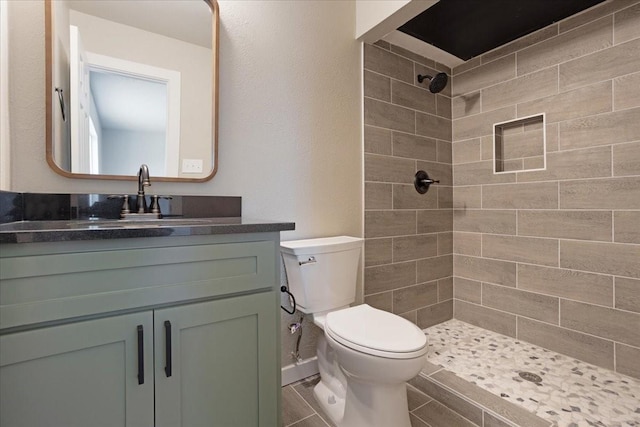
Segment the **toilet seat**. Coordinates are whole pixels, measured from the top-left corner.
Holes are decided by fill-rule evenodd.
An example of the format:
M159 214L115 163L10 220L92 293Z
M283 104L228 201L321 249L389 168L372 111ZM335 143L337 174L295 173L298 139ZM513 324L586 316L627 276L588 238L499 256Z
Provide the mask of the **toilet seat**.
M395 359L408 359L423 356L427 351L427 340L425 335L416 325L401 317L385 311L376 309L366 304L328 313L325 322L325 333L339 343L354 350L374 356Z

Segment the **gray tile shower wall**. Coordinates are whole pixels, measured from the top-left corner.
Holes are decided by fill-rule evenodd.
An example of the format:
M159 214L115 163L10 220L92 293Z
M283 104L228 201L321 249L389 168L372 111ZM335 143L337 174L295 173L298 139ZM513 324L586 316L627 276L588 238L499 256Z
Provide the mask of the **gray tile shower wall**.
M451 72L447 67L388 43L380 42L375 45L364 45L364 54L365 234L365 272L364 285L365 303L400 315L412 321L422 328L450 319L453 312L453 217L452 213L453 199L451 161L451 84L438 94L431 93L426 82L420 85L417 80L417 74L435 75L438 71ZM414 174L420 169L426 170L433 179L440 180L440 184L432 186L426 194L418 194L413 185Z
M512 336L635 377L640 377L640 158L640 1L611 0L582 14L567 19L465 63L452 71L453 231L454 318ZM493 174L492 129L495 123L546 112L546 170ZM371 265L387 262L381 252L381 237L407 231L386 225L393 213L388 204L371 211L367 248L376 246L375 255L368 256ZM367 113L368 124L391 128L390 134L406 131L398 124L376 120L381 107ZM410 210L397 210L408 229L416 214ZM406 123L411 110L394 105L399 122ZM391 157L388 142L386 152L371 150L380 170L381 158ZM387 177L394 180L395 163L386 164Z

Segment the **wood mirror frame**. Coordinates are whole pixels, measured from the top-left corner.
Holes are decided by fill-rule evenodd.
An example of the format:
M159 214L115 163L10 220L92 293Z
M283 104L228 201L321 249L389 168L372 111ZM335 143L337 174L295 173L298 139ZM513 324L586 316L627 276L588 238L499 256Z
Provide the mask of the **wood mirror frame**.
M117 175L74 173L61 168L56 162L54 156L54 118L53 107L57 96L53 79L53 45L54 41L53 0L44 0L45 12L45 66L46 94L45 98L46 106L46 159L49 166L57 173L68 178L83 179L122 180L137 181L136 175ZM205 177L197 178L152 176L154 181L163 182L205 182L211 180L217 171L218 165L218 79L219 41L219 9L216 0L203 0L210 8L212 15L212 97L212 127L211 131L212 141L212 153L213 159L211 173ZM131 172L137 173L137 170Z

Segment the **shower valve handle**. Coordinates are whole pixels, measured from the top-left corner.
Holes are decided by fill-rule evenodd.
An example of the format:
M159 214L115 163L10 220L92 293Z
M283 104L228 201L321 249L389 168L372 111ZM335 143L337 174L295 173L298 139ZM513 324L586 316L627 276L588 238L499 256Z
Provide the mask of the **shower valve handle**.
M414 180L414 184L416 191L421 194L425 194L428 190L430 186L435 183L439 183L441 181L430 178L426 171L420 169L415 175Z

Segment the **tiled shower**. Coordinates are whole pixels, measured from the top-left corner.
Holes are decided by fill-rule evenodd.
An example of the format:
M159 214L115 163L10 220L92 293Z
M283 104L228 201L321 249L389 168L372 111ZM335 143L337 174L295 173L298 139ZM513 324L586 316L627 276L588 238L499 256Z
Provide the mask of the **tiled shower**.
M403 316L424 328L451 318L453 313L453 234L451 152L451 113L450 84L440 94L433 94L427 88L427 82L419 84L416 79L417 74L434 75L437 71L452 72L446 67L397 47L384 43L364 46L365 168L365 303ZM416 170L424 170L439 183L422 196L414 189L413 181Z
M423 328L454 318L640 379L640 2L612 1L545 28L451 69L382 41L364 48L365 158L365 303L402 315ZM507 173L494 174L493 124L545 113L546 170L527 171L527 154L519 157L520 164ZM431 73L445 70L452 78L445 91L434 95L416 81L417 74ZM422 196L413 189L413 174L422 168L441 183Z

